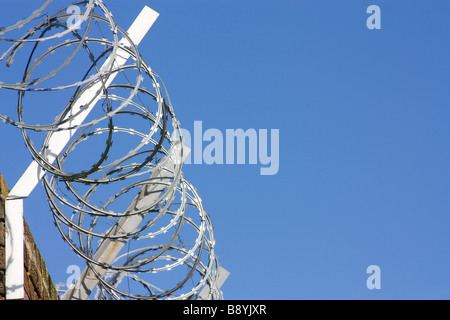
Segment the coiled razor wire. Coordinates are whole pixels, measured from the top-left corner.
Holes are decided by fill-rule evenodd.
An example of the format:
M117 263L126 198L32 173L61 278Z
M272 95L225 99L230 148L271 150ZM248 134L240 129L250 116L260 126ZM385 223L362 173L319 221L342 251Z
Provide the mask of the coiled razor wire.
M187 151L182 145L180 124L175 117L168 93L161 79L144 61L126 32L116 24L112 14L100 0L83 1L57 11L52 15L48 14L52 1L48 0L27 18L0 29L0 50L0 61L11 68L22 69L19 81L12 83L0 82L1 91L17 92L16 116L9 116L4 106L0 114L0 120L19 128L32 157L46 173L43 183L56 226L64 239L77 254L83 258L98 280L95 299L197 299L202 290L207 289L208 296L214 299L222 299L222 293L217 285L219 263L214 251L215 242L212 223L203 206L198 191L182 176L182 163ZM84 110L73 113L71 109L82 94L100 82L102 86L100 100L83 124L73 125L72 121ZM52 149L48 140L58 131L76 133L54 163L47 158ZM95 255L108 241L123 247L122 254L107 262ZM122 52L129 53L133 61L119 68L114 60ZM27 110L38 105L41 124L36 123L36 109L32 119L26 119ZM67 22L74 17L70 10L74 5L81 9L72 26ZM114 82L107 87L106 80L113 74L117 75ZM120 38L128 40L129 46L121 45ZM31 24L31 28L22 34L22 27ZM57 115L53 120L46 119L52 115Z

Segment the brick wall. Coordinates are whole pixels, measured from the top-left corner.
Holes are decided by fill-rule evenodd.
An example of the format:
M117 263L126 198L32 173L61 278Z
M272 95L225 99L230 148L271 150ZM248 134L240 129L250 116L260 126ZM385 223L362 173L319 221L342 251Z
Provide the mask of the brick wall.
M32 234L25 220L24 225L24 278L25 300L55 300L59 299L56 289L46 268L45 263L36 245ZM6 183L0 173L0 300L5 300L5 231L4 200L9 192Z
M5 296L5 226L4 205L4 199L8 192L2 176L0 174L0 300L4 300Z

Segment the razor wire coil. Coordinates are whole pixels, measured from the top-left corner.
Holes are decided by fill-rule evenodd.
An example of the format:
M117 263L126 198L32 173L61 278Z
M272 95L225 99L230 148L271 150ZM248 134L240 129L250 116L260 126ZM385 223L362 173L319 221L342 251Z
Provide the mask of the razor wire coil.
M52 0L47 0L41 7L25 18L0 29L0 43L7 47L0 53L0 62L8 67L24 68L21 79L14 83L0 82L0 90L18 92L16 116L0 111L0 120L18 128L32 157L46 174L42 180L56 227L72 249L85 260L88 268L98 279L96 299L196 299L204 288L213 299L223 299L220 289L216 286L219 264L214 249L215 243L213 226L197 191L183 176L182 163L187 151L183 146L180 123L176 118L167 90L161 78L146 63L126 32L117 25L112 14L101 0L90 0L71 4L85 9L76 16L76 25L68 25L69 19L73 18L68 6L49 16ZM51 109L64 110L43 124L33 123L26 118L35 96L49 94ZM72 124L86 109L86 105L81 105L79 111L73 112L75 104L84 94L97 87L95 111L82 124ZM52 152L51 139L58 133L71 134L72 138L60 154L54 155L55 161L48 160ZM106 261L95 254L108 242L121 245L125 249L112 261ZM124 54L131 56L128 63L118 68L117 59ZM65 83L69 78L67 70L81 71L79 77ZM31 28L19 37L21 27L31 24ZM162 276L166 271L176 271L173 276ZM151 83L151 89L144 87L144 83ZM137 224L130 229L130 220ZM111 76L116 80L107 84ZM94 160L90 159L92 154L97 154Z

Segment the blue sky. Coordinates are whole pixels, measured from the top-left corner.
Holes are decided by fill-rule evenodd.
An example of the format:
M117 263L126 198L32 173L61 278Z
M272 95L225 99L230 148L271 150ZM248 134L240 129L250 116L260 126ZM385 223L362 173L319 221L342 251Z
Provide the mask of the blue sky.
M119 24L126 30L145 4L159 12L159 18L139 47L146 62L162 77L169 91L177 118L186 129L193 130L194 121L202 121L204 129L280 129L279 172L272 176L260 176L260 165L186 165L183 170L186 178L196 186L213 221L220 264L232 273L222 288L226 299L450 299L450 221L449 212L450 108L450 25L448 0L416 1L236 0L176 0L128 1L104 0ZM67 266L82 263L63 242L52 221L43 189L40 185L25 202L25 215L55 283L67 281ZM0 127L0 170L11 188L31 161L19 131L3 123ZM23 10L23 17L38 6L31 1L1 0L0 17ZM373 3L381 8L381 30L368 30L366 8ZM381 290L368 290L366 268L377 264L381 270ZM1 107L16 104L15 100L1 98ZM7 74L2 61L0 75Z

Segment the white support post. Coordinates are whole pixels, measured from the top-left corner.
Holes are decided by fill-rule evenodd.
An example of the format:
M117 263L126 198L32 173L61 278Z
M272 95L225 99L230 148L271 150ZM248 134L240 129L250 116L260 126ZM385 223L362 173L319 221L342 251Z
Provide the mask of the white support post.
M24 264L23 260L24 252L24 234L23 211L23 200L21 199L10 200L6 199L5 204L5 225L6 229L5 240L6 271L5 273L6 299L23 299L24 295Z
M7 231L9 239L5 244L6 258L6 299L24 299L23 272L24 265L23 248L23 210L22 199L28 197L45 174L45 171L40 167L36 161L33 161L11 191L8 196L5 203L5 218L9 225L7 223ZM99 81L81 95L72 107L71 113L76 114L81 110L83 105L83 111L71 120L70 124L64 124L60 128L69 128L73 126L81 125L102 95L103 83ZM157 12L146 6L141 12L127 32L131 40L135 45L139 44L159 16ZM45 155L48 162L53 163L56 158L62 151L66 145L75 133L76 129L71 130L63 130L54 132L49 140L49 146ZM115 59L114 67L121 68L131 56L126 51L118 48L116 57L109 57L100 70L105 70L110 64L110 59ZM107 89L112 82L117 74L117 72L109 75L104 85ZM125 47L131 45L125 37L119 42Z
M216 280L215 287L220 290L220 289L229 276L230 272L223 268L219 266L218 273L218 279ZM209 284L206 284L206 285L203 289L198 296L198 300L211 300L214 298L213 297L210 292L211 288Z

